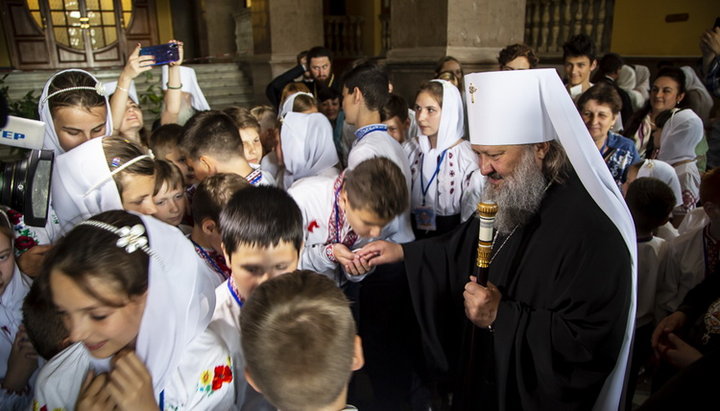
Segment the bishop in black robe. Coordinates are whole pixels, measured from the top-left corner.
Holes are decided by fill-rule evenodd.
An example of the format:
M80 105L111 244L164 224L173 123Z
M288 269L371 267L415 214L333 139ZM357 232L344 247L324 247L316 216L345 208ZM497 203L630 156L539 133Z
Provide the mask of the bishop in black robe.
M454 231L443 236L402 245L413 306L420 327L427 364L430 369L457 382L464 376L475 374L477 382L454 392L455 409L591 410L597 399L604 382L616 364L625 333L632 290L632 258L616 226L598 206L584 187L575 172L571 171L563 183L554 182L545 193L538 212L523 226L518 227L510 236L500 236L495 240L488 280L498 288L502 295L492 333L474 326L464 315L463 290L474 265L479 223L474 217ZM469 366L482 368L468 373L467 340L474 333L475 358L484 359Z

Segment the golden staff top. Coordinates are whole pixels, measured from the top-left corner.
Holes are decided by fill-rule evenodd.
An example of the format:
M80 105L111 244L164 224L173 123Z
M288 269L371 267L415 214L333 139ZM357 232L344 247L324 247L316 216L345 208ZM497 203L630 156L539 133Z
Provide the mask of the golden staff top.
M482 202L477 204L477 211L480 218L480 225L478 237L478 242L476 264L477 268L487 268L490 264L493 241L493 229L495 217L498 210L497 204L490 202L486 203Z

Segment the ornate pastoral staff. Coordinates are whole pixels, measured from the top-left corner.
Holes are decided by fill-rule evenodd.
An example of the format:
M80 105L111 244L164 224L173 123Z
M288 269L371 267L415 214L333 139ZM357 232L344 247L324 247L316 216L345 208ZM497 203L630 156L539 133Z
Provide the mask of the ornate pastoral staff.
M498 210L497 204L490 202L480 202L477 206L477 211L480 218L480 225L478 239L476 265L473 271L478 283L484 286L487 286L488 268L490 263L493 244L493 231L495 216Z

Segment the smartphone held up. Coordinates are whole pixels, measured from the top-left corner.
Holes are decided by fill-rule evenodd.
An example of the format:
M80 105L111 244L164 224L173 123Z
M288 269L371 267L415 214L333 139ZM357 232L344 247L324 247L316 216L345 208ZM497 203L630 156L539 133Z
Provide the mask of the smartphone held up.
M161 65L171 63L179 60L179 48L177 43L169 43L165 44L143 47L140 50L140 56L149 55L154 57L154 65Z

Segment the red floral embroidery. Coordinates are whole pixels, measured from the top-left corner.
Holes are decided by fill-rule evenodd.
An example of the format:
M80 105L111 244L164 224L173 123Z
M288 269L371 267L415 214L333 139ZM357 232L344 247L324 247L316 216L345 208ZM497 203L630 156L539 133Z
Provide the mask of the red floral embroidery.
M22 218L22 214L12 209L7 209L6 213L10 221L13 225L16 225L20 223Z
M212 383L212 390L215 391L221 388L224 383L230 383L233 379L232 372L229 366L225 365L226 366L216 366L214 370L214 375Z
M37 245L37 243L32 237L26 236L20 236L15 239L15 247L19 250L24 251L29 249L32 248Z
M314 221L311 221L307 228L308 231L312 233L312 231L313 233L315 228L319 228L320 227L317 221L316 220L312 220Z

